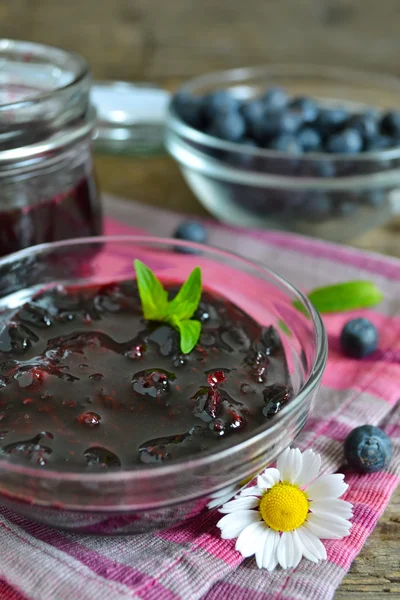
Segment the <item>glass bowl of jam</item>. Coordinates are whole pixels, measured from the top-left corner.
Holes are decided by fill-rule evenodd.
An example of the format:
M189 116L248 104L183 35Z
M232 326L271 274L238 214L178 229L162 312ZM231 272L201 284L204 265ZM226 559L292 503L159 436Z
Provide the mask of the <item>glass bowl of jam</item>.
M1 39L0 44L0 224L0 255L5 255L33 245L75 237L98 235L102 233L102 219L100 201L91 156L91 142L96 113L89 103L90 75L86 62L79 55L44 45L13 40Z
M304 426L326 364L327 342L321 318L311 304L294 286L263 266L224 251L176 240L130 236L86 238L40 245L0 259L0 504L39 522L76 532L98 534L137 533L173 525L225 500L289 446ZM199 341L187 355L182 352L177 331L168 325L144 319L133 267L134 258L143 261L161 281L171 298L197 265L202 272L202 294L194 317L202 323Z

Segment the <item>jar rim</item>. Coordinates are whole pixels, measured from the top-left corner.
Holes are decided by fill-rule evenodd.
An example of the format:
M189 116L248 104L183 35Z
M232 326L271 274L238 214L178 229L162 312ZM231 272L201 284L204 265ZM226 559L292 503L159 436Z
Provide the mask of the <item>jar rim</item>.
M67 82L34 94L29 96L25 99L20 99L9 102L0 102L0 111L8 110L22 106L33 105L54 96L57 92L61 92L78 84L90 75L90 70L87 61L79 54L73 51L69 51L50 45L7 38L0 38L0 60L7 55L11 55L17 57L21 57L23 62L29 64L32 60L32 58L45 59L55 67L59 69L68 65L70 69L73 69L73 78Z

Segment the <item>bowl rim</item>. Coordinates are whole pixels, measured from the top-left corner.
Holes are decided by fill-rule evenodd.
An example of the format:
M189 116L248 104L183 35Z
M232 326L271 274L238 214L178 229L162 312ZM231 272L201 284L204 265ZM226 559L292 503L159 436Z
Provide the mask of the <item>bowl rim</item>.
M179 116L173 105L174 98L180 93L194 94L199 86L209 83L221 84L221 88L229 84L235 84L242 83L251 77L271 75L284 75L297 77L310 76L322 77L326 79L340 78L353 82L357 80L367 82L373 82L381 88L386 86L398 91L400 100L400 77L383 73L377 73L337 66L328 66L306 63L274 63L269 65L250 67L244 67L215 71L191 78L183 83L171 97L167 111L166 126L176 133L198 143L214 148L252 157L275 159L281 159L286 158L302 162L307 160L320 161L347 161L366 162L376 160L388 160L400 157L400 145L390 149L368 151L356 154L310 152L303 154L292 154L282 151L249 146L236 142L229 142L203 132L185 123Z
M12 463L6 460L0 460L0 472L22 475L38 479L51 480L55 479L67 482L103 483L127 481L131 482L152 479L162 476L180 474L183 465L188 469L196 469L208 466L227 457L234 450L236 454L249 445L256 444L267 432L272 433L279 429L282 420L299 406L309 395L320 382L327 362L328 349L327 334L320 314L308 298L285 278L259 261L248 259L239 254L203 244L153 236L136 235L109 236L105 235L81 238L74 238L57 242L39 244L0 258L0 268L15 261L58 248L110 243L133 243L137 244L187 248L210 254L228 258L257 270L260 274L276 280L281 287L292 294L306 307L312 321L315 346L315 357L308 376L299 392L276 416L276 421L270 426L240 442L216 452L209 452L204 455L174 460L172 464L161 466L150 466L140 465L127 469L103 473L79 471L67 471L51 469L43 469Z

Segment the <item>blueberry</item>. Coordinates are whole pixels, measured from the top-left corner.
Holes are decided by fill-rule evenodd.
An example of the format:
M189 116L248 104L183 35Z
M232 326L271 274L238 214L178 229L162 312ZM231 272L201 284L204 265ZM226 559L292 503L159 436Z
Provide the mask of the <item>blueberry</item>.
M301 118L297 113L288 111L282 112L272 112L266 111L262 121L257 132L254 132L261 141L268 146L268 140L280 134L294 134L301 125Z
M310 127L306 127L300 131L297 135L297 142L301 147L303 151L307 152L318 151L321 145L321 137L318 132Z
M326 134L336 130L345 122L348 117L348 113L345 109L337 108L325 108L320 110L319 114L316 121L316 126L318 130L322 134Z
M301 153L302 149L295 136L287 133L282 134L278 135L269 142L268 147L272 149L277 150L284 152L288 152L292 154L297 154Z
M384 135L378 134L378 135L368 140L365 145L365 150L370 151L376 151L383 150L387 149L396 145L390 136Z
M287 106L289 99L288 95L282 88L278 87L274 87L269 89L268 89L262 99L266 107L271 110L282 110Z
M346 126L352 129L356 129L361 135L365 142L372 140L378 135L378 122L376 114L371 111L363 114L353 116L347 121Z
M173 105L178 115L184 122L193 127L199 129L203 129L204 125L202 114L202 99L182 92L175 95L173 99Z
M263 393L263 398L265 405L262 410L263 415L269 418L273 417L277 413L289 402L293 395L291 389L283 385L279 384L273 384L265 387Z
M300 113L302 118L303 122L308 123L315 121L319 113L319 109L317 103L314 99L307 97L297 97L290 103L289 107L294 110Z
M386 190L382 189L377 189L373 190L368 190L364 195L365 200L368 205L372 207L376 207L380 206L385 202L386 196Z
M382 132L392 136L400 137L400 112L394 111L388 111L383 117L381 121L381 128Z
M214 116L214 118L206 132L214 136L228 141L237 142L242 138L246 131L246 127L244 119L236 110L232 110L229 112L221 113Z
M392 447L390 439L382 430L377 427L369 425L364 425L356 428L350 432L345 441L344 446L344 455L349 465L358 471L364 473L370 473L382 470L389 464L392 454Z
M204 115L208 120L212 120L219 114L239 109L239 101L229 92L225 90L218 90L220 91L212 92L204 97L202 103L202 110Z
M362 150L363 144L362 138L359 132L355 129L351 129L349 128L340 133L331 135L328 139L326 145L326 150L331 153L348 154L354 154L358 153Z
M173 237L176 239L184 240L192 242L201 243L206 243L207 239L207 231L205 227L201 223L194 221L184 221L179 224L176 230Z
M253 99L241 105L240 112L244 118L247 124L251 127L253 123L258 121L262 119L265 109L265 107L260 99Z
M337 205L336 212L338 216L343 217L349 217L356 213L357 212L359 208L359 204L353 200L351 199L347 199L349 200L344 199Z
M332 211L332 202L330 196L322 192L315 192L307 196L301 210L301 216L305 220L316 223L321 222L327 219Z
M340 343L343 353L352 358L362 358L372 353L377 349L378 343L378 332L375 326L367 318L355 318L346 323L342 330L340 338Z

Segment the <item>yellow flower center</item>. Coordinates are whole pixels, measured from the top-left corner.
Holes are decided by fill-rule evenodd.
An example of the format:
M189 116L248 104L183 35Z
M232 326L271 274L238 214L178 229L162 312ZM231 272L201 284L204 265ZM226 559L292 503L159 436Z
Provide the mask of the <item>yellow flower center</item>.
M261 499L259 510L264 521L273 530L284 532L291 531L301 526L305 521L307 517L309 506L308 500L306 494L296 486L289 483L283 482L276 484L270 489L265 492Z

